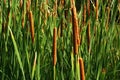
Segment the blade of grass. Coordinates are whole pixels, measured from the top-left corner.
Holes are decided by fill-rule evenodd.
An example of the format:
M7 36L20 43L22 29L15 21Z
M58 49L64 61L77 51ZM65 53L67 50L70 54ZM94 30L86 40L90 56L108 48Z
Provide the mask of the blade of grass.
M18 49L14 36L12 32L12 31L8 25L8 28L10 32L13 43L15 51L15 54L18 60L18 62L20 66L21 72L22 70L23 80L25 80L25 76L22 63Z

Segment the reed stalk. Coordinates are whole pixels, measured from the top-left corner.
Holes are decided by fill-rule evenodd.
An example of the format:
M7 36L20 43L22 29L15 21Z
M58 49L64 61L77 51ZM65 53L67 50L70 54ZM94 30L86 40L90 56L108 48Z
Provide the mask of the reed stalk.
M63 36L63 32L64 26L63 18L62 16L61 25L61 32L60 36L62 37ZM61 8L64 9L65 4L65 0L61 0L60 3ZM63 14L64 16L64 13Z
M88 22L87 33L87 37L88 49L89 54L90 52L90 20ZM90 0L87 0L87 8L88 16L90 19Z
M84 8L83 13L83 26L85 26L86 22L86 5L84 1L84 5L83 8L84 6L83 10Z
M107 19L106 26L106 30L108 30L108 28L110 17L110 9L111 8L107 7Z

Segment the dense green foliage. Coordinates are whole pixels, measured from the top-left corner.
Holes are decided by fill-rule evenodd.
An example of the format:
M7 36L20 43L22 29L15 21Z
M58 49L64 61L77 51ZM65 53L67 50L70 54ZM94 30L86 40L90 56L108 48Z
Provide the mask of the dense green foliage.
M30 30L30 25L27 12L26 9L26 1L28 0L24 0L23 5L24 6L20 7L20 0L6 0L6 2L3 1L5 0L1 0L0 3L0 80L53 80L53 64L52 60L53 56L52 52L53 38L53 27L57 27L58 31L57 44L57 53L56 76L56 80L75 80L73 64L76 61L74 60L76 56L73 55L73 39L72 24L70 20L71 15L70 4L70 0L64 0L66 1L65 6L64 8L61 7L59 3L58 2L57 13L57 17L54 17L54 0L49 0L49 4L46 4L46 0L31 0L31 4L30 9L32 11L34 20L34 28L35 40L33 44L32 42ZM87 18L86 24L84 27L82 24L83 15L82 14L83 10L83 6L80 1L80 4L77 3L78 13L79 24L79 28L82 29L80 33L81 37L81 43L79 47L79 56L83 58L85 67L85 74L86 80L119 80L120 76L120 25L116 22L116 18L118 10L118 2L117 0L113 0L111 1L110 12L111 12L109 21L108 25L108 29L106 29L106 22L108 17L106 7L108 4L107 0L104 2L101 0L99 0L99 17L98 21L96 21L95 14L93 7L95 5L91 4L92 11L91 9L91 16ZM89 19L91 23L91 40L90 45L91 51L89 55L89 52L88 54L86 33L87 29L88 21ZM24 29L22 26L22 19L24 15ZM61 34L59 30L62 27L60 26L63 26L63 30ZM67 11L67 18L65 17L64 12ZM34 67L34 62L36 56L36 64ZM96 28L96 33L94 30L95 26Z

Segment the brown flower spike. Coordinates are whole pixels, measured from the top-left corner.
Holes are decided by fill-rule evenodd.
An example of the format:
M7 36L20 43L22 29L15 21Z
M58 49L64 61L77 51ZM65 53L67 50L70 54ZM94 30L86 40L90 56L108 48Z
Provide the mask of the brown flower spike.
M80 77L81 79L79 80L85 80L85 76L84 69L84 63L82 58L79 58L80 71Z
M53 63L54 67L56 65L57 57L56 59L57 55L57 28L55 27L53 31Z
M71 6L72 10L71 8L72 14L72 22L73 30L73 34L74 48L74 53L77 54L78 54L78 47L80 42L79 35L78 22L76 9L74 1L72 0L71 2Z
M29 12L29 17L30 27L31 37L32 39L32 43L34 43L34 22L33 18L32 11Z

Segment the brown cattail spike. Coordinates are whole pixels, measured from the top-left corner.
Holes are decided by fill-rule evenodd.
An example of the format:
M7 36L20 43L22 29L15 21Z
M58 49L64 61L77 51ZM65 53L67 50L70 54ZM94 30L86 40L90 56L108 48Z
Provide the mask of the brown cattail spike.
M71 6L72 10L71 8L72 12L72 22L73 30L73 34L74 48L74 53L77 54L78 54L78 48L80 41L79 36L78 23L77 15L76 10L75 4L73 0L71 2Z
M96 0L96 20L98 20L98 0Z
M30 25L30 29L32 41L34 44L34 22L32 12L31 10L29 13L29 19Z
M82 58L79 58L80 71L80 77L81 79L79 80L85 80L85 76L84 69L84 63Z
M57 28L55 27L53 31L53 63L54 67L56 65L57 57L56 59L57 55Z

